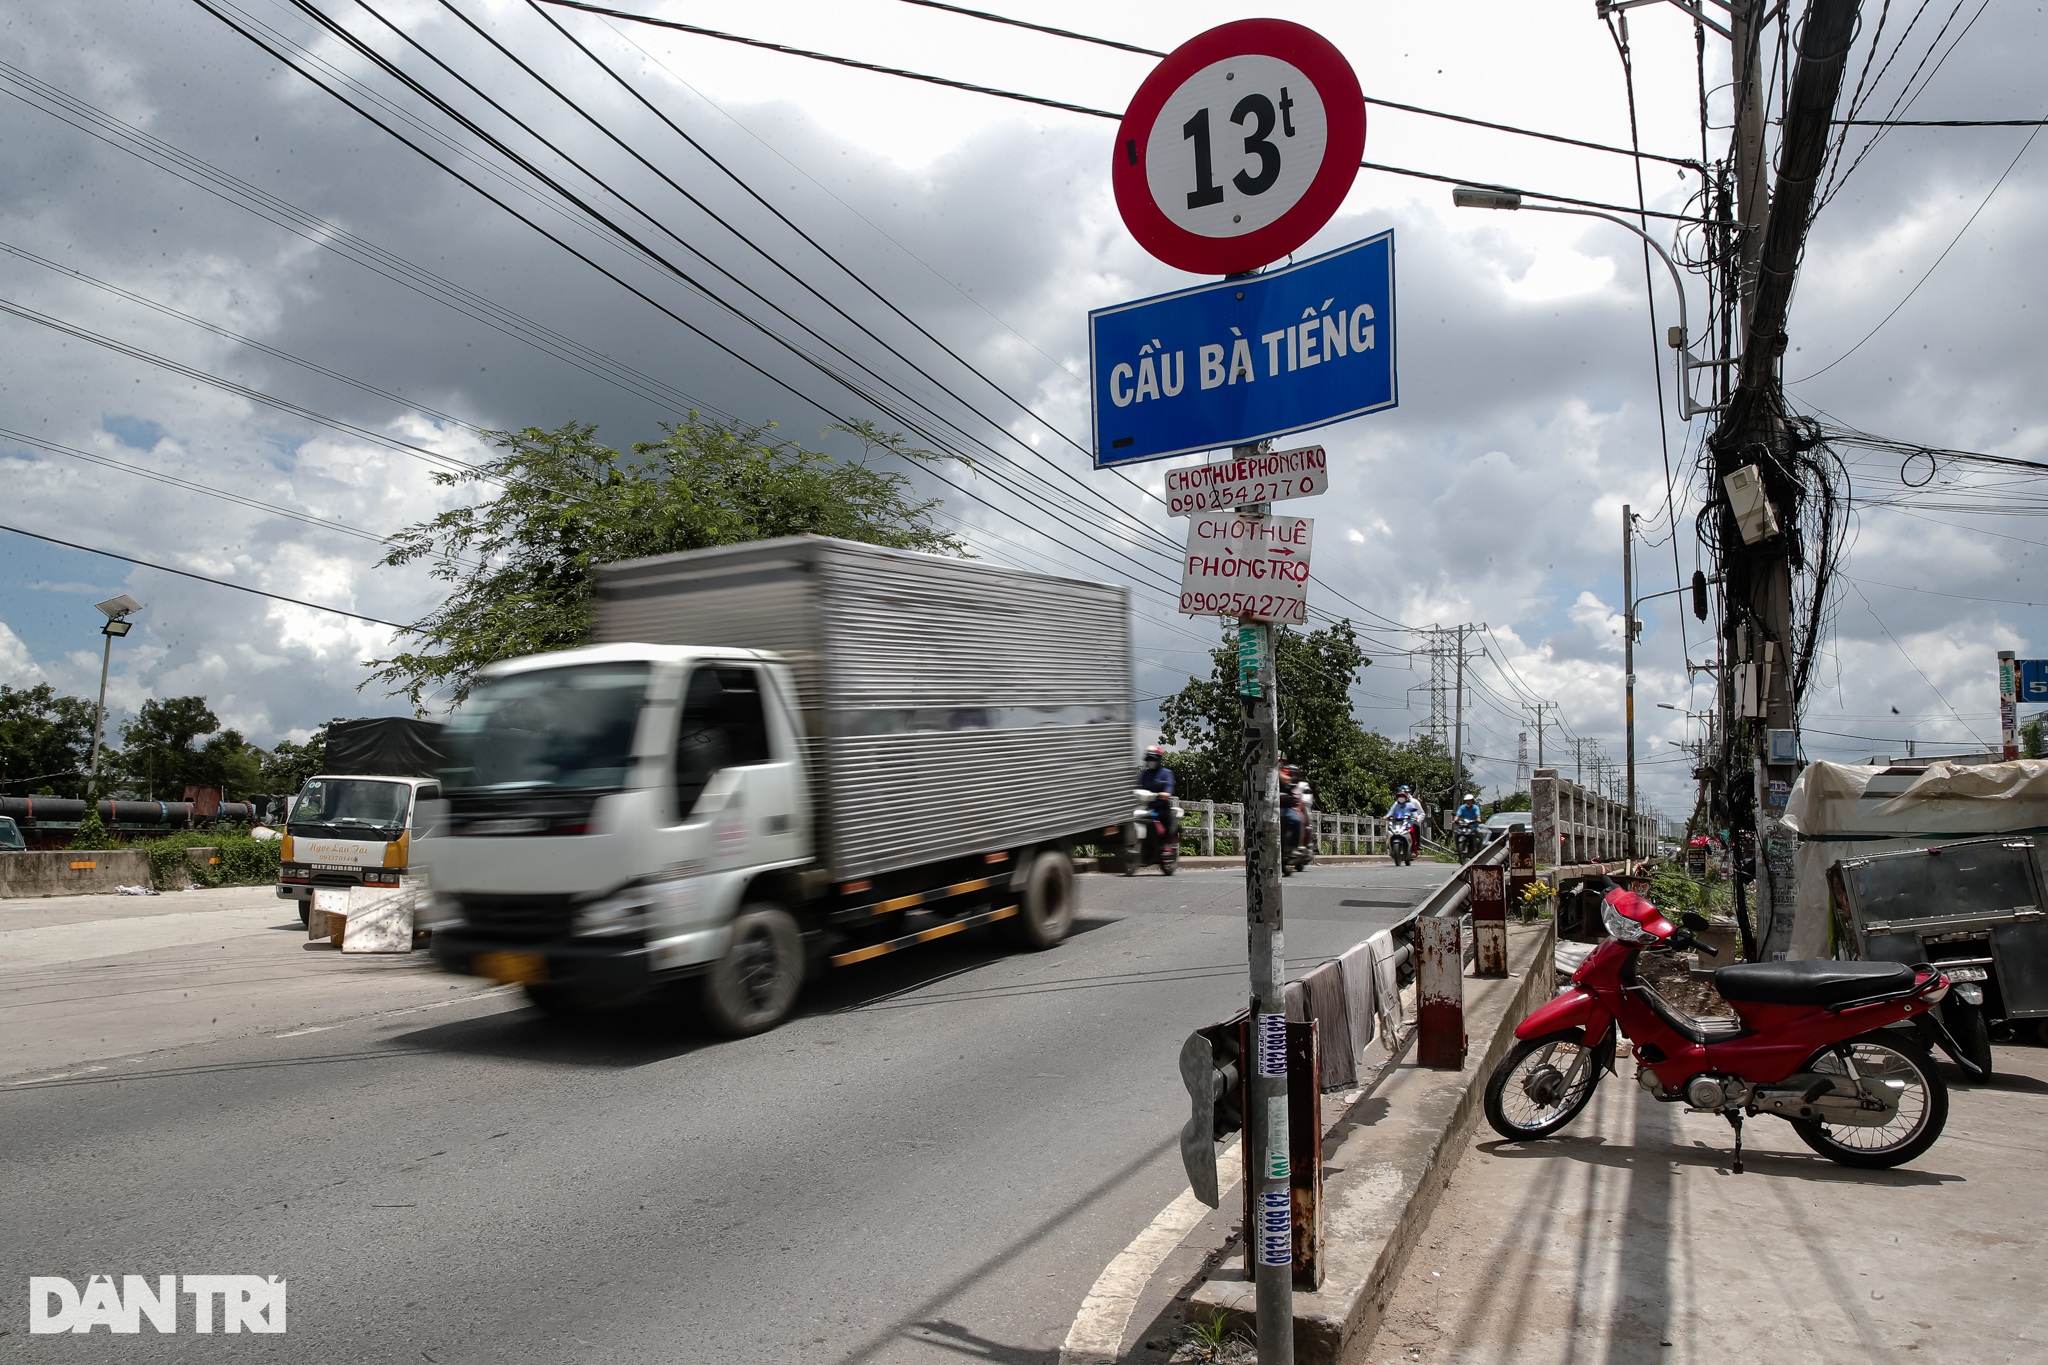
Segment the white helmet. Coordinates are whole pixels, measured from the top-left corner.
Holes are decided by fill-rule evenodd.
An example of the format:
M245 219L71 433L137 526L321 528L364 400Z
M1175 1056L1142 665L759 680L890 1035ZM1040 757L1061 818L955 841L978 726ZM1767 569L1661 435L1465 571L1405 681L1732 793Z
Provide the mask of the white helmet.
M1461 798L1466 802L1476 802L1477 798L1475 794L1467 793Z

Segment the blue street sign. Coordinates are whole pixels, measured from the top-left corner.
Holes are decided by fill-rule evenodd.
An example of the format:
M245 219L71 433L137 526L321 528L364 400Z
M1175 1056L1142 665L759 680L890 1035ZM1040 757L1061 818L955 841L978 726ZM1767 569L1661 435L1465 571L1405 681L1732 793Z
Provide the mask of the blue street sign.
M2018 660L2017 701L2024 704L2048 704L2048 660Z
M1158 459L1284 436L1397 404L1392 230L1372 238L1271 273L1221 281L1090 313L1090 338L1095 462L1098 468Z

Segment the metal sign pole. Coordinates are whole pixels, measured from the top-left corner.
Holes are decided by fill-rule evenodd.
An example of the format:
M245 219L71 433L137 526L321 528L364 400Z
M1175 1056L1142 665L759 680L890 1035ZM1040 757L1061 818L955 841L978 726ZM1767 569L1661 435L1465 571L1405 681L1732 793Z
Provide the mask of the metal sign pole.
M1248 950L1255 1060L1247 1081L1246 1146L1252 1217L1246 1232L1255 1268L1257 1349L1260 1365L1292 1365L1293 1226L1287 1115L1287 1056L1279 804L1276 632L1272 624L1243 620L1239 627ZM1242 510L1264 515L1270 504L1258 504ZM1257 446L1237 447L1239 455L1256 454Z

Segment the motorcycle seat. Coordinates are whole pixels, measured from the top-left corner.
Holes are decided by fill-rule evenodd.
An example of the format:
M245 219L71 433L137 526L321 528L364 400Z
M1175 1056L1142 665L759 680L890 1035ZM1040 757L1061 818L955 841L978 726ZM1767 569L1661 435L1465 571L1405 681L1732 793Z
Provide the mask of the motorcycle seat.
M1899 963L1807 959L1775 962L1736 964L1718 969L1714 977L1716 988L1725 999L1759 1003L1829 1005L1906 993L1913 988L1917 975L1911 967Z

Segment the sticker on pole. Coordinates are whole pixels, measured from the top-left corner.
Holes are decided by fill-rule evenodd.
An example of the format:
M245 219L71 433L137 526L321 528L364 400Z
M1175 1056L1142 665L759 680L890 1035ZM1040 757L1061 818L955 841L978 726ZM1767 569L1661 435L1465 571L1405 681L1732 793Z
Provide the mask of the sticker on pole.
M1348 61L1327 39L1300 25L1273 18L1231 22L1197 35L1165 57L1138 88L1119 126L1111 177L1120 212L1136 240L1163 263L1194 273L1224 275L1251 270L1283 258L1307 241L1333 216L1357 176L1367 127L1362 89Z
M1202 513L1191 516L1183 568L1180 609L1183 614L1216 616L1288 624L1305 624L1313 519L1277 516L1248 516L1231 513Z
M1290 450L1236 457L1220 462L1168 470L1164 478L1169 515L1176 516L1316 495L1327 489L1327 457L1323 446L1311 446Z

